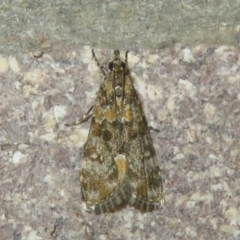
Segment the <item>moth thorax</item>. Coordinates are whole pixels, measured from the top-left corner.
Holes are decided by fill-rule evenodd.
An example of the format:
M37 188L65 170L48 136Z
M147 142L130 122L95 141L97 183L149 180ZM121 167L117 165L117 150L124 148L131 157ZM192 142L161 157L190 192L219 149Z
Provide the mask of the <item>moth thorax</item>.
M116 86L115 89L115 93L117 97L118 97L122 96L122 92L123 90L121 86Z

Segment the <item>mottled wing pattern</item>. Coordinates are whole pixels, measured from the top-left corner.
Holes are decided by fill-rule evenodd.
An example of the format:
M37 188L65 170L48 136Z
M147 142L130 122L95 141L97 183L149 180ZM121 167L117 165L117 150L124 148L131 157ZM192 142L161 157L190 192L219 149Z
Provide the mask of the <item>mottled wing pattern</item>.
M126 143L126 157L128 160L128 164L129 166L127 174L130 182L131 188L131 195L130 204L134 205L138 209L142 211L151 211L159 208L160 203L163 202L162 187L162 182L160 172L156 155L152 140L150 134L146 119L144 114L137 94L132 84L131 86L132 90L131 97L131 103L129 108L132 109L132 119L129 118L129 122L124 124L127 137L130 141Z
M162 183L155 152L147 124L138 96L134 88L132 80L127 67L127 52L125 62L121 62L119 50L114 50L114 60L109 63L110 74L106 76L99 90L95 105L93 111L89 134L84 150L84 156L81 168L81 185L82 199L87 209L99 213L116 210L121 206L128 203L143 211L150 211L158 208L159 204L163 201L162 190ZM93 57L97 60L93 51Z
M84 149L83 161L81 167L81 185L82 199L88 210L98 213L115 210L122 204L127 201L128 197L126 191L129 187L129 183L126 177L126 160L124 155L118 154L118 144L119 132L115 130L118 129L118 120L114 100L113 102L109 94L109 89L111 81L111 75L109 75L104 81L99 90L95 105L93 111L89 134Z

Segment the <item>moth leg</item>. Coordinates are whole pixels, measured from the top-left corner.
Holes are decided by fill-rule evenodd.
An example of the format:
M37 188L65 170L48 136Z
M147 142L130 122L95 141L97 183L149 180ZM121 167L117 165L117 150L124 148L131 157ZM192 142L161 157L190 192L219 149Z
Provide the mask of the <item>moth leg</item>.
M106 75L106 74L104 70L104 68L99 62L95 54L94 49L92 49L92 55L98 66L102 72L105 77Z
M148 126L149 129L156 132L160 132L160 130L151 126Z
M73 126L78 125L87 120L92 116L92 110L94 106L95 105L92 105L85 115L81 118L78 120L74 122L65 124L65 126L70 127L68 126Z
M129 50L127 50L125 54L125 65L127 65L128 58L128 54Z

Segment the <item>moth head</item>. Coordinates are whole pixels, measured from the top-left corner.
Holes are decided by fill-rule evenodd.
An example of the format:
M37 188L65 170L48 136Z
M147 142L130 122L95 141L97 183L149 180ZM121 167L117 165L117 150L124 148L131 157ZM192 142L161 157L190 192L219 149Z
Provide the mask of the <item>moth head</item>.
M121 61L120 57L120 53L119 50L114 50L114 57L113 61L110 62L108 66L110 70L111 71L115 71L119 72L124 70L125 68L125 63Z

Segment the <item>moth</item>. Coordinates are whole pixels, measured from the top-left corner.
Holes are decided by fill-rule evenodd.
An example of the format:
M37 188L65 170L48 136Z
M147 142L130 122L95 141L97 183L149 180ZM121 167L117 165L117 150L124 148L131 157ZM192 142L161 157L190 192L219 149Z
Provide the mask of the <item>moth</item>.
M97 94L95 105L90 109L84 120L92 116L88 137L84 147L84 152L81 167L80 179L82 200L83 206L90 212L94 212L98 214L105 212L112 212L122 208L128 204L144 212L158 209L163 201L163 194L162 181L157 159L150 132L138 95L134 87L132 78L127 65L128 51L126 51L125 57L125 61L121 60L119 50L114 50L113 60L108 64L109 71L106 75L105 71L98 61L93 50L92 51L93 57L104 75L104 79Z

